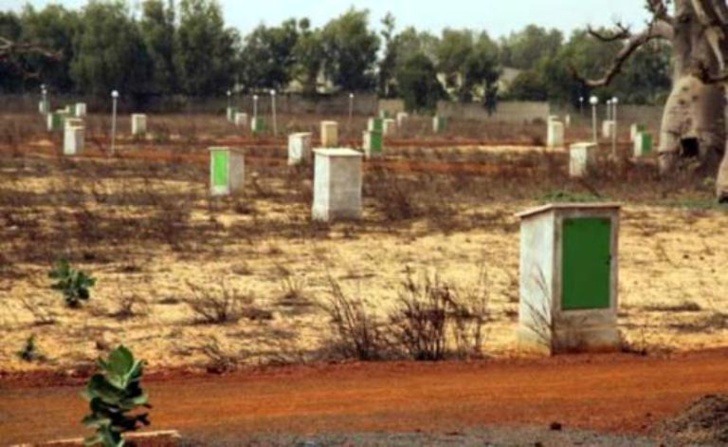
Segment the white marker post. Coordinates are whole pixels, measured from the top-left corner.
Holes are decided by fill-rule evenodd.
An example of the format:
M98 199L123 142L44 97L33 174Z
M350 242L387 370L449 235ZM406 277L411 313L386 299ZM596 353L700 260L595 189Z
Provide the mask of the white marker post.
M253 115L254 119L257 119L257 112L258 98L259 100L258 95L254 95L253 98L254 103L253 106Z
M351 128L353 115L354 95L355 94L351 93L349 95L349 114L348 127Z
M597 106L599 102L598 98L595 96L591 96L590 100L590 104L592 105L593 137L594 143L598 143L597 122Z
M273 123L274 137L277 137L277 132L276 111L276 92L275 90L271 90L270 92L272 104L272 115Z
M50 109L47 98L47 89L45 84L41 84L42 102L42 108L43 106L42 114L46 116L49 112L50 114Z
M231 98L232 92L229 90L227 90L227 102L226 117L227 121L231 121Z
M117 106L117 102L119 95L118 91L114 90L111 94L112 98L112 124L111 147L111 154L113 155L115 152L115 142L116 128Z
M617 135L618 131L617 116L617 112L618 98L613 96L612 101L612 119L613 123L612 136L612 154L616 161L617 153Z

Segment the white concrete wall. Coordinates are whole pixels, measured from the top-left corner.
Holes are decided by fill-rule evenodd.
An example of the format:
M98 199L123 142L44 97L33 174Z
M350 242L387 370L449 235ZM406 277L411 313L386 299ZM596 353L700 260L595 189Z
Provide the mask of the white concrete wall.
M313 220L329 221L341 219L360 219L362 211L362 153L349 149L315 149L314 181L314 195L312 209L312 216Z

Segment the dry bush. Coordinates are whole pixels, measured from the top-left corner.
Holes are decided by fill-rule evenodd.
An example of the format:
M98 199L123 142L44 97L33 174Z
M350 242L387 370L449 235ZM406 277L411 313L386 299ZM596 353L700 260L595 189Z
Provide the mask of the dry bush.
M330 298L322 307L330 318L336 334L336 340L329 349L344 358L351 358L363 361L374 361L384 359L388 357L389 346L383 326L379 320L368 310L360 297L353 297L346 295L340 284L329 273L328 278L330 289Z
M245 293L229 285L222 279L214 282L215 286L209 284L203 285L197 285L188 281L187 284L194 297L183 300L202 324L215 324L234 323L245 317L252 317L256 314L254 306L254 297L249 293Z
M124 320L147 315L149 312L149 305L145 299L135 293L126 293L119 296L114 299L116 307L116 310L110 315L113 317L120 320Z
M414 360L425 361L440 361L452 355L462 358L480 356L484 338L483 328L489 319L488 310L488 292L484 274L482 272L478 287L468 292L459 292L455 286L441 281L438 275L423 274L420 281L416 281L412 273L408 272L398 299L398 306L390 315L389 320L393 338ZM454 349L449 348L454 344Z
M244 360L244 357L241 352L236 353L232 353L222 347L216 337L210 337L208 341L200 347L200 351L208 360L206 367L207 372L215 374L223 374L236 371Z

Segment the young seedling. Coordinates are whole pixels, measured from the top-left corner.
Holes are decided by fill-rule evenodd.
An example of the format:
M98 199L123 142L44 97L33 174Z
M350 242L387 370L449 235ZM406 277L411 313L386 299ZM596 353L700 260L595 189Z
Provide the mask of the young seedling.
M142 375L143 363L135 359L132 353L124 346L120 346L115 350L111 352L107 362L99 358L98 363L101 372L96 374L89 380L84 396L90 403L91 414L85 417L82 422L85 426L96 429L96 434L85 439L85 446L103 445L105 447L124 447L123 433L135 431L142 426L146 426L150 424L147 413L138 413L139 408L152 408L148 403L148 396L143 391L140 384Z
M60 291L63 295L68 306L72 308L76 308L80 307L82 301L87 301L90 297L90 288L95 285L96 279L83 272L71 268L70 264L66 259L62 259L57 262L55 267L49 274L49 278L57 280L50 288Z
M38 360L42 361L46 358L40 353L36 343L35 336L31 335L26 341L22 350L16 354L23 360L27 362L33 362Z

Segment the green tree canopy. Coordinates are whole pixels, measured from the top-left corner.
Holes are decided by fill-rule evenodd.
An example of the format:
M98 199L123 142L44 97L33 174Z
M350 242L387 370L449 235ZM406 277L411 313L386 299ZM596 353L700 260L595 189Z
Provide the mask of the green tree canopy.
M346 91L368 90L376 85L375 74L375 66L380 42L376 33L369 29L368 18L369 14L367 10L358 11L352 8L341 16L332 20L324 27L322 37L324 51L327 56L325 67L325 71L334 84Z

